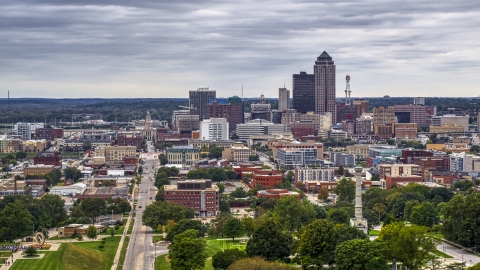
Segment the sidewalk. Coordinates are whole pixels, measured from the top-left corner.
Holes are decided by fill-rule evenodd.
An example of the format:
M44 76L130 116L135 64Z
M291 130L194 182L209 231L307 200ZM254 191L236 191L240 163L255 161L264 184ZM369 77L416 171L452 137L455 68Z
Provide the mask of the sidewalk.
M121 252L129 226L132 221L132 210L129 214L129 216L125 225L123 233L116 251L112 266L111 270L116 270L116 269L118 265ZM134 202L134 193L133 191L132 202Z

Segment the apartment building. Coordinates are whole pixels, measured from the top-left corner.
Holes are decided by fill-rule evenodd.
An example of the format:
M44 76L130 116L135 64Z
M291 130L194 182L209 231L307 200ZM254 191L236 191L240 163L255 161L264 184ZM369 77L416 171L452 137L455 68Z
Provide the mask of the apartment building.
M164 187L165 191L164 196L165 201L176 203L194 210L197 217L213 217L218 215L220 202L219 195L219 188L209 180L186 180L184 181L178 181L176 185L165 185Z

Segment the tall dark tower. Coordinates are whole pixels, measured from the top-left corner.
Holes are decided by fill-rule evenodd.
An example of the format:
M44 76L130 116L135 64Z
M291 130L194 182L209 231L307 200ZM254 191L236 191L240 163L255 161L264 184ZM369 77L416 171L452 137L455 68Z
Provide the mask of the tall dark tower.
M216 92L215 90L211 90L210 91L208 87L206 88L199 88L196 90L190 90L189 93L189 100L190 114L195 115L199 115L199 120L202 121L202 120L207 118L207 105L209 101L216 98Z
M292 87L293 95L292 93L293 99L293 109L300 113L305 114L310 111L315 113L315 79L314 74L308 74L304 71L301 71L300 74L293 74Z
M335 85L336 77L336 70L334 62L327 52L324 51L317 59L314 66L315 86L315 114L322 114L329 111L332 115L332 124L336 123L336 103L335 105L336 89Z

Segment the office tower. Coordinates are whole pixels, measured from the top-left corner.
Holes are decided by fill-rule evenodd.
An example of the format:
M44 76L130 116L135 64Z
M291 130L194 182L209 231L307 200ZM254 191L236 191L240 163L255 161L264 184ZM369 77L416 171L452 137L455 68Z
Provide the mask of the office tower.
M285 88L279 88L279 96L278 111L281 112L282 112L289 109L290 100L290 91Z
M293 109L300 113L305 114L310 111L311 112L315 112L315 78L314 74L308 74L303 71L298 74L293 74L292 84L293 94Z
M315 86L315 114L321 114L327 112L332 113L332 123L337 123L336 118L336 109L335 96L336 98L335 76L336 74L334 61L333 61L331 56L329 56L327 52L324 51L317 59L314 66Z
M190 90L189 93L189 100L190 114L195 115L199 115L199 119L200 121L206 118L207 118L207 105L209 101L216 98L216 92L215 90L211 90L210 91L208 87L206 88L199 88L196 90Z
M213 141L229 140L229 124L226 118L209 118L211 119L206 119L200 122L200 139L203 140L215 140Z
M356 116L357 118L361 116L364 113L368 113L369 111L369 101L367 100L353 100L353 105L355 108L356 112Z

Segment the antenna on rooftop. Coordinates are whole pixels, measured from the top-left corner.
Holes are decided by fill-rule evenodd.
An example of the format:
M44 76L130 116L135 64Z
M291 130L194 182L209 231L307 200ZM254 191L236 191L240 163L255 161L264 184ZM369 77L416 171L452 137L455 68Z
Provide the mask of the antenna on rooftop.
M242 84L241 91L241 96L243 100L243 82Z

